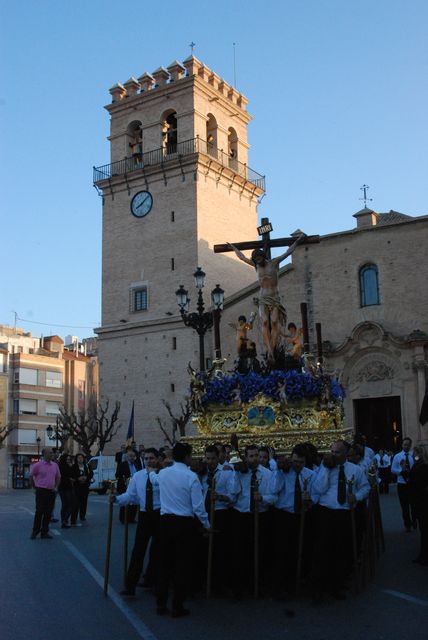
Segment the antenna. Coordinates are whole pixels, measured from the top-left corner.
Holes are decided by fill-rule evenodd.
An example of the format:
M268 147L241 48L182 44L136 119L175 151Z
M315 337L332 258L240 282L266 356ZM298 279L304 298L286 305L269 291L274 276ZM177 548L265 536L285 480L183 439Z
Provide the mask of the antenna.
M366 209L367 203L368 202L372 202L373 200L372 198L368 198L367 195L367 191L370 187L367 185L365 184L359 188L361 189L359 190L363 191L363 198L358 198L364 202L364 206Z
M236 44L237 43L233 42L233 65L234 83L234 84L235 89L237 85L236 80Z

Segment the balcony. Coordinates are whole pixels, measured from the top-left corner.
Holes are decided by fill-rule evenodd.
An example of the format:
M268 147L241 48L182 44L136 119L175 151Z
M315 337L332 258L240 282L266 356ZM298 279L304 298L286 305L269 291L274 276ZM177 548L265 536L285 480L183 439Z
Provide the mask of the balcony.
M265 192L265 177L255 171L223 151L197 137L196 138L159 148L149 152L139 153L114 163L93 168L93 181L94 185L106 180L110 180L115 177L124 176L137 171L143 171L149 167L164 166L171 162L175 162L198 154L202 154L215 161L222 167L227 169Z

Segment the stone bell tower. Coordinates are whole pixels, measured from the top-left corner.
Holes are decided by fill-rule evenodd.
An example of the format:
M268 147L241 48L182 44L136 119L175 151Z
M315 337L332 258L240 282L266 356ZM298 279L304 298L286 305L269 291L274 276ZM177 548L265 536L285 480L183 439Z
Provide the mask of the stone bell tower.
M155 418L162 413L162 398L172 403L182 399L187 383L184 371L188 360L197 363L197 342L193 331L182 325L175 299L175 290L183 283L194 302L193 273L198 265L206 272L206 299L209 304L209 293L219 282L228 296L254 281L256 275L232 254L213 254L213 244L256 237L258 199L265 191L264 177L248 167L247 126L251 119L246 109L247 99L192 55L182 63L175 61L170 65L114 85L110 90L112 101L106 108L111 118L110 136L111 156L109 164L94 168L94 183L103 199L102 324L98 331L100 342L100 377L101 395L106 399L122 401L124 421L133 399L136 406L136 436L138 440L140 427L146 432L155 429Z

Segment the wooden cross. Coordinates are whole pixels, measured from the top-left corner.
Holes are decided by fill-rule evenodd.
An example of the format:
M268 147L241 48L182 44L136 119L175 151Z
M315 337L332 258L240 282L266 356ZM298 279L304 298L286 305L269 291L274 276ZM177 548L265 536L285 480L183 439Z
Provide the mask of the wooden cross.
M291 237L272 239L270 238L270 234L273 228L268 218L262 218L260 227L258 227L258 232L262 239L258 241L249 241L232 243L236 248L241 250L258 249L263 249L267 259L271 259L271 248L276 247L283 247L292 245L296 241L296 237ZM230 252L234 250L227 244L218 244L214 246L214 252L218 253ZM302 240L301 245L319 243L320 239L319 235L314 235L312 236L307 236Z

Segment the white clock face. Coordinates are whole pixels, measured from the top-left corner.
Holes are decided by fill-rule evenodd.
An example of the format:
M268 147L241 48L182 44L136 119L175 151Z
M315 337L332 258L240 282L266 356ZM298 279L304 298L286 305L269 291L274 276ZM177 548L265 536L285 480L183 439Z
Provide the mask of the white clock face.
M141 218L147 215L150 211L152 207L153 203L153 198L150 192L146 191L141 191L136 194L133 198L131 202L131 211L134 216Z

